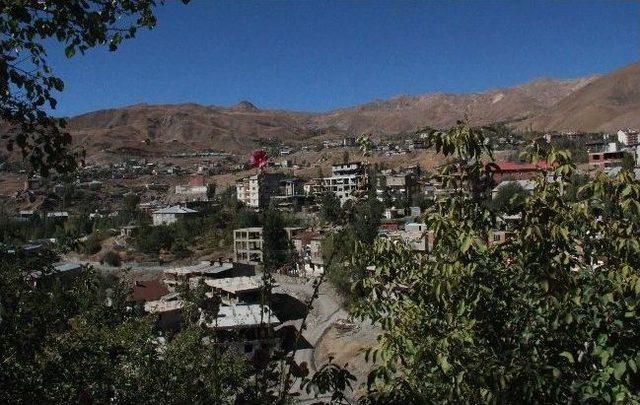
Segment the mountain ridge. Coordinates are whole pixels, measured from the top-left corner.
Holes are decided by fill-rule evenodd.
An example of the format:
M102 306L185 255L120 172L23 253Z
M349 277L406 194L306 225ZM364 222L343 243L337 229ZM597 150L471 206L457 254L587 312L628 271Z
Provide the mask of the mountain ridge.
M640 63L635 63L605 75L596 75L573 79L555 79L543 76L516 86L469 93L451 93L437 92L412 95L401 95L323 112L292 111L279 109L261 109L249 101L243 100L232 106L207 106L195 103L167 104L139 104L90 112L69 118L69 125L75 145L85 147L89 156L105 153L162 154L166 149L191 150L217 149L233 152L246 152L266 140L273 138L293 144L306 142L311 139L321 140L365 133L384 135L411 132L425 126L446 128L465 116L475 125L483 125L495 122L510 122L516 129L532 128L538 130L572 130L595 131L640 126Z

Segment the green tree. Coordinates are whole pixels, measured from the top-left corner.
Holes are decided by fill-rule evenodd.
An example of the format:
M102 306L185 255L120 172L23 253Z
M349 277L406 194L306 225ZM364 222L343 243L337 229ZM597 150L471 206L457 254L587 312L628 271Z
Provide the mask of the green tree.
M509 182L498 187L498 190L492 199L489 205L495 212L499 213L514 214L520 211L524 205L525 199L527 195L527 191L519 183L513 182Z
M621 164L622 170L633 171L636 165L635 158L633 154L631 153L625 152L622 159L622 163Z
M48 113L47 108L56 109L55 93L64 90L64 83L61 78L54 75L48 61L45 42L57 41L64 44L66 57L71 58L78 51L82 53L98 45L107 45L110 51L115 51L123 40L135 37L138 28L153 28L157 22L152 10L158 4L162 4L164 0L117 0L113 1L89 0L59 0L25 1L1 0L0 5L0 31L2 38L0 42L0 120L9 128L1 134L8 150L13 152L15 145L32 167L46 176L52 168L62 173L75 169L79 155L70 152L71 136L65 129L65 121L54 117Z
M184 328L175 335L167 336L156 328L153 316L146 316L126 301L128 286L122 282L109 283L89 269L77 278L68 279L54 276L50 263L57 259L54 255L44 254L36 257L0 252L0 324L2 328L0 343L0 403L233 403L236 396L246 388L249 367L242 359L234 356L215 343L216 337L196 323L186 322ZM36 283L24 276L38 270L41 275Z
M264 212L263 227L263 263L266 271L276 272L284 266L291 263L291 243L288 238L287 232L284 228L285 224L282 216L278 210L274 208L269 208Z
M320 214L321 218L330 223L337 223L340 219L342 212L339 199L337 198L335 194L329 191L322 194L320 204Z
M215 195L216 193L217 187L216 183L210 183L207 185L207 189L206 196L207 194L207 199L211 201L215 199Z
M367 244L372 243L378 234L378 229L381 223L381 219L384 212L384 206L373 194L369 194L363 201L359 201L353 207L350 218L350 227L354 230L356 238L361 242Z
M553 169L554 183L540 175L536 189L524 200L523 214L511 240L503 244L489 243L495 218L482 199L471 198L461 189L448 196L436 198L425 214L424 222L434 235L435 245L429 255L420 255L400 244L378 239L372 246L359 243L352 259L357 266L372 266L372 272L358 284L364 295L357 306L356 315L382 325L383 331L378 345L366 355L377 360L376 369L370 374L368 401L402 403L634 403L640 401L640 381L638 371L640 356L640 317L636 316L640 303L640 202L640 183L626 171L613 178L601 173L580 188L578 203L564 196L576 169L567 152L533 145L525 153L530 162L545 160ZM492 154L481 132L471 138L456 130L430 135L430 142L449 160L440 173L444 177L453 176L452 182L478 179L491 174L482 162ZM487 190L478 189L476 195L483 195ZM460 167L459 161L472 162Z

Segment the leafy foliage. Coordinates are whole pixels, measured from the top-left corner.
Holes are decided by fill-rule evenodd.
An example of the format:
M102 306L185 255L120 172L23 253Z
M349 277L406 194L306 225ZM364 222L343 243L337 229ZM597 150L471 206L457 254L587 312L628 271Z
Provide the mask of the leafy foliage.
M612 179L601 173L579 189L579 201L566 197L564 191L570 187L576 169L566 152L534 145L525 153L530 161L545 160L553 168L554 183L541 174L536 188L521 207L522 218L515 228L513 238L503 245L490 243L489 235L496 221L479 196L486 195L484 178L491 178L491 166L481 163L492 152L484 141L483 130L471 130L463 123L444 133L431 133L430 142L449 159L439 175L460 187L464 178L470 185L445 198L438 197L423 219L436 238L430 255L418 255L399 243L379 240L371 246L359 245L352 259L352 267L372 266L376 269L356 286L365 293L354 313L380 324L384 331L377 347L368 352L368 358L377 361L377 368L370 374L367 401L405 403L531 403L634 402L640 401L640 381L638 370L640 359L640 317L636 314L640 303L640 202L640 184L627 171Z
M165 336L155 328L153 317L145 316L124 301L129 291L124 283L108 284L91 270L74 279L55 277L49 264L54 258L42 255L37 257L0 253L0 269L3 275L0 279L0 326L3 332L0 341L0 402L7 403L232 403L238 391L243 389L247 376L247 365L212 343L209 331L189 323L175 336ZM37 268L44 274L34 283L26 274Z

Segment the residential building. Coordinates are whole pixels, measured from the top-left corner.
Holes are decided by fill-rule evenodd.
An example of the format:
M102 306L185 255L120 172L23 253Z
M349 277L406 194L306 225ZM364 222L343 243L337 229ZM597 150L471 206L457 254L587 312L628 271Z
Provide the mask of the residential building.
M234 305L240 303L259 303L261 298L261 293L264 287L264 282L261 275L256 275L252 276L246 276L212 279L205 279L203 282L222 298L222 303L229 305Z
M322 180L323 190L334 193L342 206L347 201L355 198L354 193L364 188L367 183L367 176L365 166L359 162L352 162L343 164L336 164L332 166L332 176L323 178Z
M546 162L541 161L535 164L503 161L501 162L496 162L491 165L495 165L493 179L496 185L505 180L510 180L531 179L548 170L549 168Z
M417 177L414 171L409 170L401 173L396 173L392 171L388 171L377 177L376 193L381 202L386 192L393 201L406 200L415 194L418 188Z
M255 265L263 263L263 232L262 227L252 227L250 228L242 228L234 230L234 261L239 263ZM288 227L285 230L289 239L296 235L302 228Z
M281 181L287 177L284 173L271 173L261 172L259 173L236 181L236 192L238 201L242 202L247 206L253 208L261 208L265 206L269 203L271 196L277 195Z
M299 275L310 276L315 276L324 273L324 263L322 247L324 236L321 232L312 230L300 232L292 238L292 242L300 258L300 262L298 266L298 271Z
M617 138L620 143L626 146L634 145L638 144L639 140L639 131L635 130L627 129L625 130L619 130L617 133Z
M180 219L191 217L197 214L198 211L185 207L179 206L173 206L153 211L152 216L154 226L171 224L176 222Z
M262 227L255 227L251 228L234 229L234 262L252 264L259 264L263 262L262 246L263 244L262 231Z
M268 350L272 352L280 349L281 342L279 337L268 335L266 326L274 327L279 325L280 321L268 305L252 304L247 305L239 305L221 306L217 316L212 322L206 322L203 318L202 323L211 329L216 331L218 337L229 349L245 355L251 357L261 351Z
M603 169L612 167L621 166L625 152L618 149L616 142L610 142L606 143L602 140L597 142L592 142L587 144L589 154L588 159L588 163L592 166Z

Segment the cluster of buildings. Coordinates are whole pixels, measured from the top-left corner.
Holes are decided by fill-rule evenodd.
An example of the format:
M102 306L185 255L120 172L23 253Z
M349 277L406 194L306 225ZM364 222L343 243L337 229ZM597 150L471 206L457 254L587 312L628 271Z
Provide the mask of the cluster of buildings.
M265 285L262 276L255 274L253 266L221 259L217 261L203 261L195 265L166 269L161 279L146 281L136 281L128 300L133 303L140 303L146 313L157 315L157 325L164 330L179 330L184 321L185 302L179 291L181 285L191 289L205 288L205 301L201 307L211 308L211 313L201 312L198 323L216 335L218 343L248 357L252 357L262 350L268 349L270 354L281 349L281 344L284 336L278 333L272 334L266 332L282 323L268 302L264 302Z

